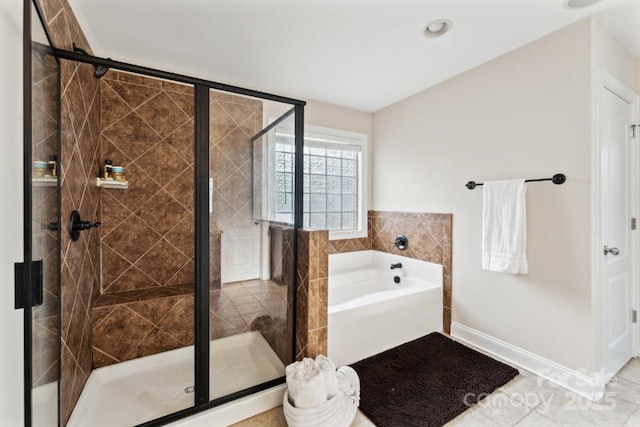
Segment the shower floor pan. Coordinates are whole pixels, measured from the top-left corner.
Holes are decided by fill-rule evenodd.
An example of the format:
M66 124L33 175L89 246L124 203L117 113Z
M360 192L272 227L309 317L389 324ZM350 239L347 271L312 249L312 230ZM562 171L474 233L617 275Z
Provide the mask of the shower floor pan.
M82 392L68 423L67 427L130 427L193 406L194 400L194 347L190 346L115 364L93 370ZM210 348L211 371L210 390L211 400L279 377L284 376L284 364L258 331L252 331L211 341Z

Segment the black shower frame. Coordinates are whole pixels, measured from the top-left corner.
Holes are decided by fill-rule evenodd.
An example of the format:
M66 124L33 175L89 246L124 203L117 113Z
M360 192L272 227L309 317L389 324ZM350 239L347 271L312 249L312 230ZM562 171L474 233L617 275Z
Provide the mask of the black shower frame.
M209 356L210 343L209 328L210 305L209 292L209 177L209 93L211 89L293 105L295 116L295 169L300 172L295 174L294 204L295 208L294 218L293 263L295 272L298 261L298 230L302 228L303 212L303 173L304 119L305 101L295 99L184 75L56 48L52 39L38 0L23 0L23 66L24 124L23 128L24 146L23 171L24 189L24 263L32 261L32 213L31 176L32 160L31 57L31 5L34 5L40 22L45 31L58 65L57 111L58 115L58 165L61 160L60 154L61 108L60 60L64 59L162 79L192 85L194 89L194 124L195 130L194 147L195 161L194 165L195 193L194 211L195 265L195 314L194 318L195 338L194 366L195 392L194 406L138 425L137 427L154 427L177 421L235 400L286 382L284 376L210 401L209 390L210 367ZM32 423L32 342L31 269L27 268L25 272L24 347L24 412L25 426L30 427ZM294 318L291 332L292 362L296 354L296 323ZM297 304L297 274L294 273L292 311L295 317ZM60 299L58 299L58 360L60 360ZM60 377L58 372L58 425L60 422ZM58 193L58 224L60 224L60 198ZM60 252L60 227L58 227L58 255ZM60 285L60 268L58 268L58 289Z

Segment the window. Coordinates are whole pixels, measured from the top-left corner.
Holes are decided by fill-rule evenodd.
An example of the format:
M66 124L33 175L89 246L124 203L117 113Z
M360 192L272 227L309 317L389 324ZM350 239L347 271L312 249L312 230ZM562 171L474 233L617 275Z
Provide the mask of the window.
M330 230L330 239L361 237L366 236L366 191L364 187L366 166L366 135L338 130L305 125L304 172L304 202L303 225L306 228ZM285 133L276 133L275 154L275 197L276 219L290 218L293 211L294 197L294 147L290 136Z

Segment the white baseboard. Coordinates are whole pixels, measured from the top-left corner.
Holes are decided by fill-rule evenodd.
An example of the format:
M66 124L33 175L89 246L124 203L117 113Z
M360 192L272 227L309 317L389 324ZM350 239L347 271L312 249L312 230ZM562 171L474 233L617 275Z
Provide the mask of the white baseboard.
M597 378L569 368L481 332L452 321L451 328L451 336L461 342L477 348L510 364L528 371L542 378L576 393L593 401L597 401L601 399L604 393L604 386Z

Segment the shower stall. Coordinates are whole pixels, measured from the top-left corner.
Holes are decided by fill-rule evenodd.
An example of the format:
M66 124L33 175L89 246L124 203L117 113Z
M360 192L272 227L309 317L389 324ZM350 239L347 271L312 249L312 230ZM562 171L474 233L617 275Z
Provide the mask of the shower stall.
M65 8L58 12L53 1L25 1L25 249L24 263L16 267L16 307L25 309L25 418L31 426L103 426L163 425L284 383L284 367L296 357L296 303L297 231L302 223L302 158L304 102L93 56L73 15ZM286 173L275 176L275 162L285 162ZM61 32L61 19L68 28Z

